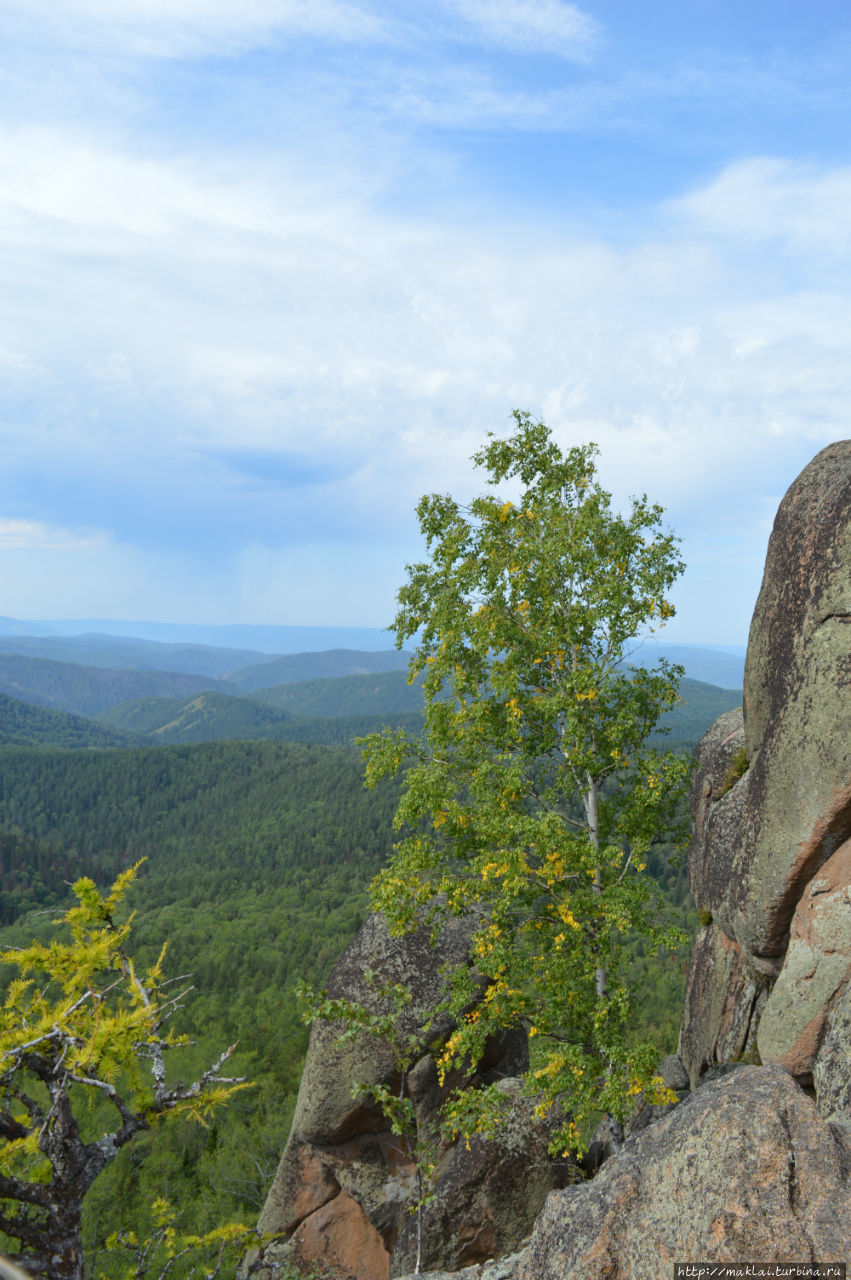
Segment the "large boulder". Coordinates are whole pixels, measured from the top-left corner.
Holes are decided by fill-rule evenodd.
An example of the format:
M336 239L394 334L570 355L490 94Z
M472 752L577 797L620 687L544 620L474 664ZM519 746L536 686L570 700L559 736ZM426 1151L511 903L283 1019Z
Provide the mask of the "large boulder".
M750 956L721 930L711 923L700 929L693 948L687 980L680 1034L679 1054L689 1075L691 1087L695 1088L704 1072L724 1062L756 1058L756 1033L775 973L774 966Z
M820 867L851 834L851 560L851 440L843 440L822 449L791 486L780 505L770 539L762 585L751 624L744 681L744 729L749 768L745 778L741 833L725 891L710 908L721 927L750 953L777 956L785 951L792 917L805 888Z
M476 923L470 919L448 921L434 944L426 927L400 937L390 936L382 916L371 916L340 960L327 983L328 995L350 999L377 1013L383 1011L375 982L404 984L413 998L398 1022L402 1033L420 1040L404 1085L414 1105L418 1137L430 1145L429 1159L437 1162L433 1196L423 1215L424 1252L431 1266L461 1266L512 1251L529 1232L548 1191L565 1183L565 1166L548 1156L549 1126L533 1117L529 1101L512 1093L510 1081L529 1064L525 1033L509 1032L487 1044L484 1058L468 1072L439 1081L434 1055L452 1031L452 1020L437 1011L444 995L443 967L470 966L470 942ZM385 1085L398 1092L402 1084L390 1046L373 1036L360 1035L340 1045L338 1025L318 1021L313 1027L291 1131L258 1225L258 1231L281 1237L264 1251L268 1263L291 1263L305 1271L317 1270L332 1280L381 1280L413 1268L416 1257L416 1167L406 1140L392 1133L389 1121L372 1101L352 1098L352 1085ZM446 1143L438 1133L438 1111L449 1090L458 1086L472 1087L504 1080L510 1120L497 1143Z
M705 1086L610 1159L592 1182L552 1193L538 1219L529 1247L517 1268L517 1280L629 1280L672 1273L674 1262L738 1263L744 1260L845 1261L851 1240L851 1132L824 1122L812 1102L782 1067L743 1067L725 1078Z
M694 832L689 855L690 886L704 926L692 951L679 1050L694 1086L703 1072L724 1061L759 1060L786 1065L808 1085L828 1014L848 980L851 957L848 838L851 834L851 530L851 440L825 448L793 483L780 505L769 544L762 586L752 621L746 665L743 711L721 716L698 745L692 793Z

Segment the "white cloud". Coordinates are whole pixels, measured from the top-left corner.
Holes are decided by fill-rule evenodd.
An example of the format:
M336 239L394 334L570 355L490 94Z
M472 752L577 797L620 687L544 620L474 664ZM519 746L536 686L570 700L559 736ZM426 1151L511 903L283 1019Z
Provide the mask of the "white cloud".
M192 176L191 166L123 152L51 127L25 127L0 130L0 222L10 233L56 240L59 233L44 230L39 221L45 219L87 231L116 231L142 237L161 236L189 223L254 232L281 231L300 222L298 214L288 217L246 188L210 179L199 181Z
M514 50L546 52L572 59L585 60L597 37L597 23L574 5L557 0L444 0L446 7L473 30L481 42Z
M52 527L37 521L0 517L0 551L11 549L68 552L88 551L103 544L105 535L95 532L74 532L64 529Z
M851 219L847 216L851 202L851 166L828 168L776 158L756 157L730 165L709 185L672 203L672 208L702 230L727 236L762 241L781 240L793 248L825 255L847 255L851 249Z
M242 0L238 5L229 0L115 0L39 0L3 0L6 23L13 20L25 31L34 31L42 38L47 34L77 49L168 58L240 54L290 36L306 36L337 41L360 41L381 36L382 23L362 5L345 0Z
M277 172L194 158L192 166L84 142L58 129L1 135L0 345L10 372L40 369L28 414L0 418L6 482L20 463L29 482L37 465L55 483L6 509L44 518L0 522L0 546L19 559L27 548L55 551L88 591L85 613L111 612L94 604L101 582L119 581L133 615L131 586L153 601L159 571L174 615L184 586L187 613L258 616L274 619L274 599L297 601L301 620L310 620L309 594L325 581L329 622L351 620L361 590L363 623L382 619L405 560L417 557L411 509L429 488L468 496L480 486L467 461L486 431L505 428L513 406L544 414L564 444L592 438L602 446L602 480L620 499L637 489L663 502L685 533L723 524L746 545L762 544L764 511L751 500L756 470L771 493L782 489L814 449L847 433L851 312L841 254L827 279L800 290L784 274L787 255L769 238L743 262L736 228L708 231L704 214L717 183L677 204L675 224L646 225L630 247L543 227L521 212L510 225L425 224L411 214L383 213L282 161ZM161 538L192 538L199 548L170 570L167 557L146 560L129 546L165 517L184 522ZM63 553L99 535L67 533L93 521L116 528L110 546L72 560ZM208 554L232 576L219 587L198 568ZM304 550L317 527L327 528L327 547ZM257 477L265 455L281 461L267 479ZM821 226L816 223L802 247L817 253ZM80 509L71 514L60 504L76 488ZM715 597L701 608L723 610L721 573ZM45 613L31 604L5 608L24 616ZM288 466L312 479L286 485ZM117 527L139 508L134 530ZM354 548L333 566L341 542Z

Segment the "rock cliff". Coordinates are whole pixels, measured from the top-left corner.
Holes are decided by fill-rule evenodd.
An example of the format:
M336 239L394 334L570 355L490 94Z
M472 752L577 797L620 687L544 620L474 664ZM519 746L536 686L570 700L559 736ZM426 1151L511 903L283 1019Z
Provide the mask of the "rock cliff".
M589 1181L546 1158L547 1135L517 1098L514 1126L499 1145L441 1151L437 1194L428 1224L431 1280L453 1274L456 1280L651 1280L681 1261L851 1262L851 593L851 440L825 448L791 486L777 513L749 638L743 709L721 716L698 745L692 795L694 834L689 856L690 885L703 920L690 960L678 1055L665 1062L665 1077L681 1101L645 1111L615 1154L601 1141ZM411 1217L404 1212L406 1161L377 1116L352 1107L347 1084L371 1072L391 1078L387 1062L358 1050L346 1061L331 1046L328 1029L315 1029L294 1126L260 1226L286 1234L281 1256L312 1263L339 1280L378 1280L412 1269ZM381 954L394 973L414 983L416 1016L426 1023L436 969L444 961L469 964L464 924L432 954L423 938L389 940L373 920L334 973L335 982L356 993L365 955ZM418 1121L427 1129L442 1098L426 1043L415 1071ZM470 1075L471 1084L493 1072L509 1079L522 1064L525 1045L506 1040Z
M851 440L825 448L795 481L780 504L769 544L763 581L750 630L745 676L743 713L729 712L714 725L698 747L692 797L694 837L688 866L695 903L712 919L699 935L693 952L684 1011L680 1051L694 1086L707 1068L724 1060L748 1058L785 1065L803 1085L809 1085L825 1024L851 973L851 733ZM737 780L729 770L737 751L744 751L748 767Z
M397 1093L402 1084L389 1049L374 1038L360 1037L342 1046L337 1042L338 1027L322 1022L314 1024L291 1131L258 1226L261 1231L282 1236L267 1252L268 1261L289 1261L306 1271L317 1270L334 1280L381 1280L413 1268L416 1257L416 1219L409 1209L415 1197L415 1171L411 1153L376 1106L352 1099L352 1084L387 1084ZM435 1194L424 1210L424 1265L460 1268L509 1251L527 1236L549 1191L562 1185L574 1167L549 1158L549 1128L533 1116L531 1102L516 1093L517 1074L529 1064L525 1034L509 1033L492 1044L464 1082L470 1087L499 1080L510 1101L511 1121L495 1142L435 1142ZM390 937L381 916L368 919L331 974L328 995L346 997L378 1012L380 1001L363 975L369 969L384 982L404 983L413 995L405 1030L421 1034L419 1054L404 1083L415 1109L418 1134L436 1140L438 1111L447 1093L463 1081L452 1075L440 1086L434 1058L453 1025L432 1017L442 995L441 966L468 965L472 921L450 921L432 948L425 928L399 938Z

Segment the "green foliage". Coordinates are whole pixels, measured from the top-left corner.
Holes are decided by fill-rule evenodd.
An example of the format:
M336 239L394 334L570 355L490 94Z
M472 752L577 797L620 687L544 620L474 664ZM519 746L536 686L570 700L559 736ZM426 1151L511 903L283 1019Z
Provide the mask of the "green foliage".
M181 1229L180 1214L165 1198L157 1197L150 1208L148 1232L141 1238L135 1230L119 1228L110 1235L106 1242L109 1270L100 1272L99 1280L164 1280L167 1275L181 1272L191 1264L190 1276L200 1267L206 1280L215 1280L225 1267L231 1275L250 1244L256 1243L256 1232L241 1223L236 1222L213 1228L201 1235Z
M743 745L734 753L726 776L719 792L719 798L727 793L746 772L749 766L746 750Z
M397 645L418 637L410 678L424 674L425 735L418 741L400 732L373 736L364 742L368 784L404 769L406 787L394 821L402 834L390 866L375 881L372 900L398 931L411 927L420 913L482 913L474 944L477 967L490 981L485 999L470 1013L471 975L453 974L451 1003L459 1021L440 1063L442 1070L480 1057L489 1034L523 1020L540 1046L533 1081L543 1113L559 1100L569 1115L557 1138L558 1148L580 1148L589 1118L601 1110L623 1120L638 1093L654 1098L660 1087L653 1074L657 1050L631 1037L624 940L638 934L652 950L676 943L678 933L657 923L646 865L655 840L673 828L689 771L686 759L647 743L662 715L675 707L680 669L662 660L653 670L627 667L631 641L674 615L666 593L683 568L674 537L662 527L662 510L644 498L634 499L628 516L617 515L596 479L593 445L560 453L546 427L517 412L511 437L491 440L474 458L493 486L516 478L524 488L517 502L484 495L465 508L446 495L425 496L417 511L431 559L409 567L395 622Z
M127 951L130 921L116 924L114 917L137 870L135 866L120 874L108 894L101 894L92 881L83 877L73 886L77 901L58 922L71 936L0 953L0 962L15 969L0 1015L0 1230L19 1244L21 1261L52 1280L75 1280L83 1274L82 1231L83 1201L96 1179L126 1145L157 1120L173 1120L182 1116L203 1123L246 1082L221 1072L233 1049L228 1049L190 1085L169 1079L165 1058L187 1042L166 1025L187 994L184 988L171 989L162 967L164 948L151 966L138 971ZM107 1132L99 1132L102 1114L95 1109L101 1101L108 1108Z

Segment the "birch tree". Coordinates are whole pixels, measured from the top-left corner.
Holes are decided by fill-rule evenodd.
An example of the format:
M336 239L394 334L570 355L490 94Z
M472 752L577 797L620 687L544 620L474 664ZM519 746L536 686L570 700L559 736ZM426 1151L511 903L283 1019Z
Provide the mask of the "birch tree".
M448 495L426 495L416 509L429 558L409 566L394 619L397 644L416 641L409 677L423 676L426 703L424 734L419 738L389 732L363 739L368 785L401 771L406 782L395 820L400 836L390 865L373 884L373 901L398 932L413 926L421 914L478 912L481 922L473 942L478 971L490 981L484 999L471 1011L474 978L465 971L452 975L452 1000L458 1023L441 1060L441 1069L480 1058L488 1034L519 1022L526 1025L535 1050L530 1078L542 1115L558 1100L565 1116L555 1146L581 1150L592 1119L601 1112L622 1121L637 1094L658 1096L653 1045L634 1043L629 1034L630 995L624 976L623 940L639 932L653 946L671 944L671 935L657 924L645 864L650 845L669 829L688 774L685 760L648 742L661 715L676 704L680 669L661 659L651 671L636 664L636 642L674 615L668 592L683 568L676 538L664 527L662 508L638 496L621 515L597 480L594 445L575 447L563 454L545 425L517 411L511 436L489 440L473 459L492 487L511 484L511 498L490 492L464 506ZM458 1130L488 1131L497 1095L486 1092L460 1096L453 1111Z

